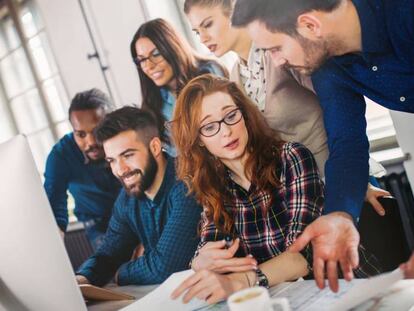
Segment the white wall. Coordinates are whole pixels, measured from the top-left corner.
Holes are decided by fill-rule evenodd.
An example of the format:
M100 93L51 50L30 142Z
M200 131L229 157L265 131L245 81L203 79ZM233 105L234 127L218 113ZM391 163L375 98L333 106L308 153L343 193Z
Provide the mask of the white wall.
M150 19L157 18L163 18L170 22L182 35L187 35L187 30L184 25L179 11L179 7L175 0L140 0L145 4L147 14Z
M390 113L393 120L394 125L396 132L398 142L400 146L404 153L410 153L411 158L404 162L404 166L411 185L412 190L414 191L414 136L414 114L391 111Z
M111 69L113 88L118 91L119 103L122 105L127 105L132 103L141 104L141 94L139 84L139 80L135 65L132 60L129 47L131 39L141 24L145 22L145 18L143 10L138 0L124 0L120 1L108 0L90 0L85 2L90 4L92 14L97 26L99 38L104 51L104 56Z
M189 25L182 12L182 0L81 0L89 20L99 53L104 64L109 67L106 74L117 106L127 105L132 103L141 104L141 96L138 74L130 56L129 46L131 38L140 25L149 19L160 17L167 20L199 50L204 53L208 53L207 49L203 49L196 38L191 32ZM79 0L34 0L39 8L46 27L46 31L66 88L70 99L76 93L93 87L97 87L108 93L97 59L88 60L87 55L94 52L85 21L82 15ZM230 55L222 59L230 68L234 62L234 58Z
M129 43L134 33L141 23L145 21L143 11L138 0L124 0L120 1L106 0L81 0L88 12L88 18L93 28L99 51L105 64L109 66L108 74L111 87L117 106L133 103L140 103L139 80L129 52ZM89 88L97 87L108 93L103 77L96 59L87 60L87 54L92 54L94 50L83 18L78 0L35 0L43 18L51 45L65 85L71 99L75 93Z

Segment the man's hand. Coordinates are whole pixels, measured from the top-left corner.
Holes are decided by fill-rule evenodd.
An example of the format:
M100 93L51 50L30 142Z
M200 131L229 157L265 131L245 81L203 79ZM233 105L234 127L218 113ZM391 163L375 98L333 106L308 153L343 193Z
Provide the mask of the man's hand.
M65 234L60 228L59 231L60 235L62 239L63 240L64 240Z
M377 213L382 216L386 215L385 214L385 211L381 204L378 200L379 197L389 196L391 195L389 192L382 189L376 187L368 183L367 191L366 194L365 201L369 202Z
M321 216L311 223L291 246L289 252L298 252L304 248L309 242L312 242L313 250L313 265L314 275L317 286L322 290L325 286L325 282L324 277L326 268L329 285L332 291L337 292L338 288L337 264L339 263L345 279L349 281L353 278L353 274L352 270L358 266L359 260L358 252L359 240L359 234L353 223L351 216L343 212L334 212L327 215Z
M85 276L81 275L76 275L76 280L78 284L90 284L90 282Z
M135 249L131 257L131 261L133 261L144 255L145 249L143 245L143 244L140 243Z
M248 256L240 258L233 257L239 248L240 240L236 239L228 249L225 248L225 241L208 242L200 249L197 257L195 257L192 263L192 268L194 271L207 270L213 271L218 273L237 272L250 271L257 266L257 261L252 256Z
M414 251L413 253L409 260L405 263L401 265L400 264L400 268L404 273L404 275L406 279L414 279Z

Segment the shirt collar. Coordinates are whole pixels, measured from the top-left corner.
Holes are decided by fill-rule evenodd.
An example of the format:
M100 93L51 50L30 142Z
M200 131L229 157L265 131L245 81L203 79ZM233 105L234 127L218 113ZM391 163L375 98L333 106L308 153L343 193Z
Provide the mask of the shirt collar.
M165 103L169 103L167 104L173 105L175 101L174 95L172 93L168 88L162 87L160 88L160 92L163 102Z
M233 178L233 174L230 169L226 168L226 177L225 175L227 191L230 193L232 193L237 196L237 193L240 193L241 190L244 193L250 193L254 192L256 188L255 187L253 183L251 183L249 190L244 189L244 188L235 182Z
M384 9L379 1L355 0L352 1L356 8L359 17L361 28L362 52L365 56L371 53L381 53L385 51L387 47L386 38L383 36L386 32L385 24Z
M84 159L84 162L82 162L86 165L90 163L91 161L84 152L81 151Z

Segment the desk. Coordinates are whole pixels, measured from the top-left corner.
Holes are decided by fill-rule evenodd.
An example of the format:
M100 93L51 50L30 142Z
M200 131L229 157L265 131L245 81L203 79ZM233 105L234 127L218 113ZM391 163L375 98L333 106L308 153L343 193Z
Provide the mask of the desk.
M87 306L88 311L113 311L121 309L136 301L137 300L125 300L123 301L116 301L100 302L88 303ZM156 288L159 285L141 286L127 286L119 287L115 285L109 285L105 288L111 289L128 294L134 296L138 300Z
M351 285L343 280L340 280L340 292L337 294L331 293L328 289L324 290L325 295L320 295L321 292L317 292L315 283L312 279L311 281L293 282L286 282L271 288L270 293L272 297L288 297L291 305L292 311L299 311L303 310L310 311L331 311L330 306L334 300L347 290ZM371 299L352 310L359 311L385 311L414 310L414 280L404 280L398 282L379 298ZM134 302L135 301L112 301L110 302L100 302L88 306L88 310L93 311L113 311L118 310ZM116 290L132 295L139 299L157 287L158 286L133 286L117 287ZM227 304L223 302L216 305L204 308L198 310L224 311L228 311ZM351 283L355 284L365 280L355 280ZM300 288L294 287L300 283ZM324 303L321 302L324 298Z

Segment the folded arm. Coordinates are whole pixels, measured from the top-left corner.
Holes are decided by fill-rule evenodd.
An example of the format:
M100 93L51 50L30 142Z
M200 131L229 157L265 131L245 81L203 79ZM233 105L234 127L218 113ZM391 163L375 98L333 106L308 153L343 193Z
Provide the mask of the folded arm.
M95 285L101 286L109 282L119 268L123 263L129 261L135 248L140 242L137 236L130 228L126 218L127 216L124 210L125 206L121 203L121 199L119 197L114 208L112 216L102 245L93 256L92 256L81 266L77 272L77 274L82 275L91 283Z
M175 272L187 269L190 260L193 255L199 241L197 234L197 228L200 218L201 209L192 196L187 196L187 190L183 184L179 182L171 192L170 199L170 214L157 244L154 249L145 252L145 254L134 261L127 262L121 265L118 271L118 285L137 284L156 284L162 282Z

